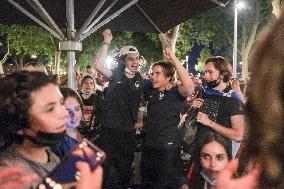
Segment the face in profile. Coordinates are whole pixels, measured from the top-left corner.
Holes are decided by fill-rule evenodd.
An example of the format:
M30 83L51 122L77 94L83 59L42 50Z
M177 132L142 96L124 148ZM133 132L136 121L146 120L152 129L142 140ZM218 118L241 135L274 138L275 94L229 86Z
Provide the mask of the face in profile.
M31 100L32 104L29 110L29 114L30 126L34 131L42 131L46 132L55 133L63 132L66 128L66 123L67 113L63 104L63 99L62 95L59 90L58 86L50 83L43 87L38 90L31 93Z
M68 113L67 123L67 127L71 128L75 128L79 126L82 116L82 111L79 103L75 97L67 97L67 98L64 103L64 106L66 110Z
M202 169L203 173L207 175L208 177L212 179L216 179L216 178L220 172L221 171L222 171L229 162L228 154L227 153L224 147L219 143L215 141L213 141L203 146L202 150L201 148L200 158L200 162Z

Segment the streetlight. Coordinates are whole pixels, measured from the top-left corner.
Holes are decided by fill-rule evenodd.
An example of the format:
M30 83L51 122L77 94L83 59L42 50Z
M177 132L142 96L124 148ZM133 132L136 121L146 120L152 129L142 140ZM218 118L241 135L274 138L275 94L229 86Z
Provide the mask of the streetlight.
M234 36L233 53L233 77L236 78L237 76L237 29L238 25L237 21L238 15L238 9L241 9L245 7L244 3L242 2L237 1L239 0L234 0Z
M189 57L190 56L186 55L186 63L185 61L186 65L186 69L188 73L189 69L188 71L189 68L189 64L188 66L189 62L188 59L189 61Z

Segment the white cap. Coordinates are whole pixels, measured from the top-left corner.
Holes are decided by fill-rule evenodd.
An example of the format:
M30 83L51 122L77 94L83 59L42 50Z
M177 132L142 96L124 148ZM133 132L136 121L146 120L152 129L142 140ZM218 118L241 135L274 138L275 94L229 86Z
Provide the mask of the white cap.
M123 46L120 50L119 55L120 53L120 56L126 55L130 53L137 53L139 56L139 52L135 46Z

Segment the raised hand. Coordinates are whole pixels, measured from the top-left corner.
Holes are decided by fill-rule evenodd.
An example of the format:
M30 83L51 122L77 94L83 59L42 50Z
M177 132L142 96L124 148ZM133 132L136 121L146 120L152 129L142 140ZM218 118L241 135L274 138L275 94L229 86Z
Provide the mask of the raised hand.
M108 44L112 41L113 37L112 33L110 29L107 29L103 31L103 35L104 41L103 42Z
M174 63L176 59L177 59L174 52L168 47L166 47L163 51L164 54L167 59L173 61Z

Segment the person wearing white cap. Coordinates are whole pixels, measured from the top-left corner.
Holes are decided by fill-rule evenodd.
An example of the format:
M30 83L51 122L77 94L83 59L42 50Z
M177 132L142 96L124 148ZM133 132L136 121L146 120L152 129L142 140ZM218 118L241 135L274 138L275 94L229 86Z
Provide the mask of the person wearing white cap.
M136 148L135 133L134 127L137 122L137 115L142 98L143 84L143 80L139 72L139 66L141 58L136 47L132 46L126 46L122 47L119 53L115 58L117 65L113 70L103 66L106 60L108 48L113 38L113 36L110 30L106 29L103 33L103 38L104 40L96 61L96 67L97 71L110 80L103 104L103 131L98 141L101 145L99 146L107 153L108 157L105 163L104 168L105 177L104 180L104 187L109 188L127 188L128 186L131 175L131 166L133 159L133 155Z

